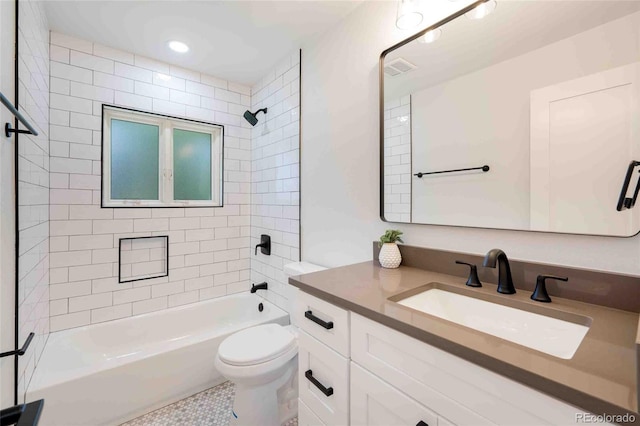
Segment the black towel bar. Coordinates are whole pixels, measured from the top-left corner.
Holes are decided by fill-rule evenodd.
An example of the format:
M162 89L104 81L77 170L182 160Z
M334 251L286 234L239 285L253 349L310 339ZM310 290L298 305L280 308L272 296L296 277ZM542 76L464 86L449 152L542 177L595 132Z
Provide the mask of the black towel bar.
M35 129L25 118L13 105L1 92L0 94L0 100L5 106L28 130L13 129L10 123L7 122L5 125L5 135L8 137L13 133L31 134L38 137L38 133Z
M32 340L35 335L35 333L31 332L27 338L22 348L11 351L4 352L0 353L0 358L8 356L16 355L21 356L25 354Z
M438 171L430 172L423 172L415 173L414 176L421 178L426 175L440 174L467 171L478 170L482 170L483 172L487 172L491 169L488 165L484 165L484 166L468 168Z

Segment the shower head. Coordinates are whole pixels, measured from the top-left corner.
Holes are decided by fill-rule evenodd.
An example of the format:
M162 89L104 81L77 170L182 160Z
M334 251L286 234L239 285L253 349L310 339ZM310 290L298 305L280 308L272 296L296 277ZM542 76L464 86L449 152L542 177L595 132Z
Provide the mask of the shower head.
M244 118L253 126L255 126L258 122L258 120L256 116L259 112L267 113L267 108L262 108L253 113L248 110L244 112Z

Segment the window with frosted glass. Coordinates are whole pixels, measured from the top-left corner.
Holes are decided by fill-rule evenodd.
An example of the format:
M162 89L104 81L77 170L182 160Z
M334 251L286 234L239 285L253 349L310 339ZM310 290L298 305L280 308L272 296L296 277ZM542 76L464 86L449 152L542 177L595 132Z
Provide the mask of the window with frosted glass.
M173 129L173 142L174 200L212 200L212 178L212 163L211 134L179 129Z
M121 120L113 119L111 125L111 198L123 200L159 200L159 127L152 125Z
M222 207L223 146L223 126L215 124L159 115L110 106L103 105L102 162L102 186L101 207Z

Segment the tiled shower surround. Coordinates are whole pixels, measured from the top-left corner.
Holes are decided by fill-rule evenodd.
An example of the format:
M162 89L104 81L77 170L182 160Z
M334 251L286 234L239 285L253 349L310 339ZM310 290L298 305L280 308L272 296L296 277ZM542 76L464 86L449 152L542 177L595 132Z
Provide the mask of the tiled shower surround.
M296 52L282 62L259 83L252 88L252 112L267 106L269 112L265 115L258 114L260 122L252 129L252 163L251 242L253 247L260 242L260 234L269 234L272 239L272 249L270 257L258 252L258 256L251 256L251 278L253 282L268 281L270 290L262 293L268 300L290 312L290 303L294 289L288 283L283 271L283 265L300 260L299 242L299 204L300 113L299 108L300 90L300 51Z
M49 332L49 156L49 36L48 25L42 2L19 1L19 109L38 132L38 136L24 134L19 136L18 160L19 164L19 265L18 269L19 285L19 322L18 344L22 345L32 331L36 335L25 355L19 358L18 379L18 393L22 396L44 348ZM2 285L14 285L11 283L2 283Z
M57 33L51 33L51 209L51 283L50 290L51 330L56 331L150 312L238 292L250 289L252 194L252 140L257 137L241 114L252 106L251 88L245 86ZM224 180L224 208L100 208L101 107L103 103L225 125ZM120 238L166 234L169 238L169 277L118 284L118 243ZM295 145L288 164L297 166L298 131L288 136L289 147ZM263 100L277 92L274 85L261 85ZM274 247L283 246L284 235L272 235ZM276 118L273 129L285 130ZM284 191L285 187L274 188L274 194ZM297 258L288 249L286 258ZM276 265L281 271L282 255ZM288 190L285 197L290 202L291 196Z
M384 144L385 168L384 172L385 182L385 204L384 208L386 220L393 222L411 222L411 104L411 96L407 95L397 99L385 101L384 110L385 129L384 138Z

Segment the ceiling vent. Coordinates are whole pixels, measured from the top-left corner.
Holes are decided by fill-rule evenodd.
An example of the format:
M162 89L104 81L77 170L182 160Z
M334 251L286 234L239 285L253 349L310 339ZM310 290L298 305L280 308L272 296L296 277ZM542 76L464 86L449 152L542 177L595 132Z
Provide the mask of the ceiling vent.
M409 62L402 58L398 58L385 65L384 70L385 74L392 77L405 73L417 68L415 65Z

